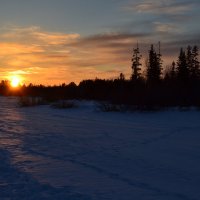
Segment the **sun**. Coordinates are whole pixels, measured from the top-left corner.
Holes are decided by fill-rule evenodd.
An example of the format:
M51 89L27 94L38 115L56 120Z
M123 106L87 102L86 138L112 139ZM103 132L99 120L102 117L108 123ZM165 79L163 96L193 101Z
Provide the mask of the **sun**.
M20 86L21 80L20 81L20 77L17 76L13 76L12 78L11 76L11 82L10 83L13 88L15 88L19 86Z

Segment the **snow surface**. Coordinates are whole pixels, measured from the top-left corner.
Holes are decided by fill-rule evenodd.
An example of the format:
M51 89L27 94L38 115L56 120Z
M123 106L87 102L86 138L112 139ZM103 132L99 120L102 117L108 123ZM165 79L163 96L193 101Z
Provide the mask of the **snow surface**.
M139 113L105 113L95 110L95 102L80 102L79 107L67 110L55 109L45 106L22 108L17 107L17 100L13 98L0 97L0 200L38 200L42 199L55 200L134 200L200 200L200 112L193 110L184 112L174 111Z

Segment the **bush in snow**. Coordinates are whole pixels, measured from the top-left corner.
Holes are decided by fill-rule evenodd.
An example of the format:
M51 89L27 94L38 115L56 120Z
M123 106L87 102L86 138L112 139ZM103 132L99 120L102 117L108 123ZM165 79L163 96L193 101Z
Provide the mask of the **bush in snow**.
M101 111L106 112L120 112L125 110L125 109L124 105L113 104L108 102L100 102L97 104L97 108Z
M61 100L57 102L56 102L51 105L53 108L64 109L68 109L77 107L77 105L72 101L65 100Z
M34 97L22 96L24 97L19 97L18 103L20 107L28 107L33 106L42 105L46 104L44 100L42 99L44 98L38 97Z

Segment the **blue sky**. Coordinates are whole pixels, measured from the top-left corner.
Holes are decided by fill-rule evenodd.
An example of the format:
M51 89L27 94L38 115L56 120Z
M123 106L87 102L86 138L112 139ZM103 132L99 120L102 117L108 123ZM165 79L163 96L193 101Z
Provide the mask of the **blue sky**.
M39 26L47 30L52 31L57 31L78 32L82 34L91 34L96 33L99 31L104 31L114 24L118 22L123 15L120 10L120 1L112 0L100 0L102 1L88 0L85 1L81 0L36 0L32 1L22 0L2 0L1 3L3 5L0 9L0 19L1 25L13 24L20 26L28 26L32 25Z
M78 82L82 79L100 77L112 78L117 76L120 72L124 72L128 79L131 73L130 66L131 51L138 40L143 55L143 63L146 58L148 50L151 43L156 44L161 40L164 65L169 65L171 61L177 57L180 47L185 47L190 44L200 46L200 28L199 24L200 16L199 10L200 4L199 0L133 0L36 0L32 1L24 0L1 0L0 13L0 40L1 46L5 48L0 50L0 72L3 78L16 74L23 76L25 82L35 82L40 81L41 83L48 84L73 81ZM36 79L39 75L40 79Z

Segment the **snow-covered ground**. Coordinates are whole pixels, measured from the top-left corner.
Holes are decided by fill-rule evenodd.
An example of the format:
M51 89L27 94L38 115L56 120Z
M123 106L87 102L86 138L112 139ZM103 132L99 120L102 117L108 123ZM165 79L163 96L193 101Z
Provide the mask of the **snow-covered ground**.
M185 112L175 111L170 111L143 113L105 113L95 110L95 103L89 102L82 102L79 107L67 110L55 109L45 106L22 108L16 107L16 98L6 98L0 97L0 200L41 200L45 199L52 200L155 200L200 200L200 112L194 110Z

